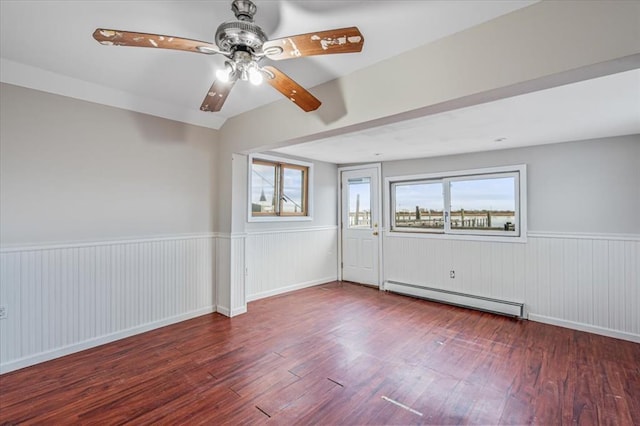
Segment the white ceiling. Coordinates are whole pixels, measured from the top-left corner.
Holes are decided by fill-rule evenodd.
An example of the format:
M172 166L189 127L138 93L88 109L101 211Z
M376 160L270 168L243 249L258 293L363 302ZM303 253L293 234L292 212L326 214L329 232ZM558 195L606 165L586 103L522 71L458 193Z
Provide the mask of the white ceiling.
M340 164L428 157L580 140L634 134L640 134L640 70L633 70L465 108L400 122L324 139L277 149L281 153Z
M221 127L226 119L283 98L268 85L255 87L243 82L236 85L220 113L200 112L199 107L223 58L176 51L123 47L102 46L91 37L92 32L99 27L154 33L211 41L218 23L233 19L229 0L219 1L139 1L0 0L0 81L216 129ZM636 70L465 108L278 149L281 153L342 164L433 156L640 133L640 71ZM308 88L350 73L390 57L529 5L536 2L515 0L371 1L275 1L255 0L258 7L256 21L272 38L346 26L358 26L365 37L364 51L358 54L332 55L275 62L276 66Z
M282 99L282 95L267 85L255 87L243 81L235 86L220 113L200 112L199 107L212 82L215 69L221 66L224 58L219 55L209 56L185 52L125 47L102 46L91 37L97 27L170 35L212 42L215 30L221 22L234 19L230 0L220 1L140 1L0 0L0 31L1 81L217 129L229 118L262 105ZM333 55L278 61L275 65L303 86L310 88L414 48L534 3L528 0L364 1L276 1L254 0L259 9L254 19L271 38L349 26L358 26L365 38L363 52L356 54Z

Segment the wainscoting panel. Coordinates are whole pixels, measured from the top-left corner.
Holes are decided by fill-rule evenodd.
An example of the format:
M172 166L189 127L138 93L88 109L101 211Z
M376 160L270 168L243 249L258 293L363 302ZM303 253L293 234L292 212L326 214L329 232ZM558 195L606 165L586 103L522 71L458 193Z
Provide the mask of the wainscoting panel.
M640 342L640 253L640 236L561 235L537 233L529 235L527 243L486 242L393 236L386 236L384 243L384 264L386 280L523 303L529 319L598 333ZM456 278L449 277L452 270Z
M6 307L6 319L0 320L0 371L5 372L134 334L215 310L215 293L212 283L215 256L213 235L181 237L4 249L0 254L0 305Z
M246 312L246 285L245 280L246 272L245 241L244 234L240 236L232 236L231 241L231 300L231 309L230 316L241 314Z
M220 313L227 316L231 316L231 288L230 284L231 280L231 254L230 250L231 246L231 239L229 235L219 235L216 239L216 257L215 261L216 265L216 277L217 299L216 310Z
M246 312L245 281L245 234L219 234L217 238L217 249L216 268L217 274L216 283L218 291L217 305L216 310L225 316L232 317Z
M278 230L248 234L246 238L246 276L247 300L250 301L318 284L332 281L337 279L336 255L337 251L337 226L285 230Z
M516 268L524 264L525 244L507 244L503 243L417 238L387 237L384 242L384 267L386 280L417 285L421 285L480 296L517 302L521 302L525 293L525 282L521 279L524 275ZM456 278L449 278L452 270Z

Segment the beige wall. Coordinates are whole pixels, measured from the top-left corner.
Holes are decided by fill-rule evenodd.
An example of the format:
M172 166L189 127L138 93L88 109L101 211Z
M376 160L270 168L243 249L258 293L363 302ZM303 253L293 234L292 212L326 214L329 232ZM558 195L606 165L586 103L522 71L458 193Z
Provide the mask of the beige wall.
M244 215L236 217L232 210L234 188L231 154L257 151L404 118L443 111L637 66L640 61L640 3L625 1L556 2L544 1L421 47L310 90L324 101L318 113L303 114L286 99L229 119L219 132L6 85L2 88L2 223L2 243L9 244L64 240L113 238L208 231L232 232L232 222L245 220Z
M213 232L216 213L215 167L218 135L216 131L6 84L2 84L0 112L0 232L2 246L63 242L94 241Z
M581 233L586 234L640 234L640 222L637 215L640 210L640 135L627 136L476 153L410 160L383 162L383 177L391 177L522 164L527 164L527 215L529 232ZM384 187L384 196L388 197L389 188Z

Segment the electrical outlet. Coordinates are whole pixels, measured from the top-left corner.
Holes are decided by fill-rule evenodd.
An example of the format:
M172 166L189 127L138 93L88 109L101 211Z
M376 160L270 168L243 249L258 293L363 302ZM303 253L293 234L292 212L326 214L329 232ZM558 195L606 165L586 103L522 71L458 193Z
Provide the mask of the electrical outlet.
M0 319L6 319L7 317L7 308L4 306L0 306Z
M453 279L455 278L455 272L454 270L450 270L450 278Z

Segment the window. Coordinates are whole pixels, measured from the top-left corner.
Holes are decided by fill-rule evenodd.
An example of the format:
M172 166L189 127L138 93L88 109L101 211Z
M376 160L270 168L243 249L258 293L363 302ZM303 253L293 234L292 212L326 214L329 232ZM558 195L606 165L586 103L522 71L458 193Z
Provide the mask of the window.
M440 230L444 229L444 199L442 187L442 183L437 181L421 181L416 182L403 182L394 184L395 196L395 219L394 228L411 228L415 230Z
M371 229L371 179L368 177L348 178L348 191L349 197L348 201L349 215L349 221L347 225L350 228L360 228Z
M448 185L450 200L450 230L455 231L461 230L486 232L491 231L510 233L516 236L516 211L517 175L512 173L484 176L475 176L457 179L450 179Z
M251 156L250 161L249 195L250 199L250 219L269 218L280 218L284 217L295 218L306 218L310 217L309 184L311 172L311 164L289 160L283 161L277 158L266 156L255 157Z
M430 234L492 236L505 237L522 237L526 228L524 187L526 166L517 166L458 172L447 174L436 174L405 177L388 178L390 189L391 231Z

